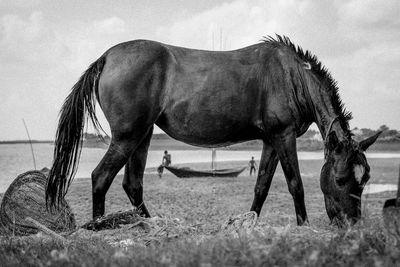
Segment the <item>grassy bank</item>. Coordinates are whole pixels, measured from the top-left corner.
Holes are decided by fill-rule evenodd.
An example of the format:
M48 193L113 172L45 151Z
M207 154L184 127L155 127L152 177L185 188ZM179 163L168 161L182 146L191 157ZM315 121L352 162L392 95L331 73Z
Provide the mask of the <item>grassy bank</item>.
M164 266L397 266L400 262L400 254L398 250L386 246L385 236L379 225L366 223L359 227L346 231L338 231L325 237L314 229L306 227L288 227L285 233L277 233L274 229L266 227L259 227L254 233L249 235L243 234L238 237L218 235L206 238L201 242L196 238L189 238L150 245L149 247L135 246L120 248L112 247L100 239L91 238L87 239L72 239L69 244L64 244L39 238L19 240L2 240L0 251L4 265L25 266Z
M70 236L67 243L61 243L38 236L23 238L0 238L0 252L1 266L29 265L34 266L56 265L67 266L101 266L105 265L120 266L261 266L269 265L290 266L392 266L400 265L400 255L399 248L394 248L388 240L381 214L383 203L385 199L394 197L394 192L386 192L363 197L363 221L349 230L340 230L330 225L323 205L323 196L319 187L319 172L322 165L321 160L299 161L305 189L305 199L310 222L309 226L297 228L292 198L288 192L284 177L279 166L257 225L252 233L226 233L220 230L220 226L231 216L248 211L252 201L255 176L249 177L247 171L237 178L205 178L179 179L167 173L161 180L154 174L146 174L144 181L144 198L151 214L175 223L168 228L166 237L158 242L151 242L149 246L138 243L125 247L113 247L108 243L111 237L115 239L138 238L133 229L127 228ZM89 179L77 179L73 184L67 196L80 225L91 219L91 183ZM370 159L372 181L376 183L397 183L397 161L388 159ZM118 176L111 187L106 199L106 213L129 209L130 204L121 186L122 177ZM229 167L245 164L243 163L224 163L219 167ZM210 166L201 164L193 167L199 168Z

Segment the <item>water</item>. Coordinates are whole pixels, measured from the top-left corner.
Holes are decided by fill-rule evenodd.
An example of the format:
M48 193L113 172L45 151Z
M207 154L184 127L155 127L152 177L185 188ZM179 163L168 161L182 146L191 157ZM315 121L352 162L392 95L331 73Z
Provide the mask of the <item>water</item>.
M388 191L397 191L397 185L395 184L367 184L364 189L363 194L374 194L383 192Z
M26 171L34 169L30 148L29 144L0 144L0 192L4 192L12 181L20 174ZM82 153L76 178L88 178L93 170L106 152L106 149L87 148L83 148ZM172 156L173 164L208 162L211 160L211 150L168 150ZM231 151L217 150L217 162L228 161L247 161L253 156L259 160L261 156L261 151ZM37 168L39 170L44 167L50 167L52 162L53 148L53 144L33 144ZM148 152L147 168L156 167L161 164L163 154L163 150L152 150ZM300 160L323 160L323 151L316 152L299 152L298 156ZM367 158L400 158L400 153L367 153Z

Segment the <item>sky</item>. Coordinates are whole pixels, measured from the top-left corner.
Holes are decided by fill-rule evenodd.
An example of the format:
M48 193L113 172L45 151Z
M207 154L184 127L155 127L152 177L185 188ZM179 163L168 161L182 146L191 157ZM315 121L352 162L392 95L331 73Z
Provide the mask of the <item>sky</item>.
M295 43L312 52L330 71L340 88L339 92L348 110L352 111L354 118L350 123L351 128L377 128L384 123L391 128L400 129L400 0L374 0L264 0L237 0L233 1L211 0L154 0L150 1L130 0L99 1L95 0L0 0L0 140L16 140L27 139L22 119L26 122L32 139L41 140L54 139L60 107L71 88L85 69L110 47L121 42L137 39L150 39L174 45L200 49L231 50L257 43L265 36L277 34L287 35ZM109 132L108 124L99 110L101 125Z

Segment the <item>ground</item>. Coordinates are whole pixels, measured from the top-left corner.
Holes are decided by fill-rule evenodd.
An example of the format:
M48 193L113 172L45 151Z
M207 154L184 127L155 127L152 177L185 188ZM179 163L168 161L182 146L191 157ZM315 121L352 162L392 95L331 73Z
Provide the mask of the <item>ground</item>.
M195 224L200 223L208 225L217 225L230 216L248 211L252 203L253 193L256 177L248 175L247 170L237 178L200 178L180 179L167 172L160 180L156 174L147 174L144 178L144 200L151 214L171 218L179 218L189 224ZM278 166L269 194L262 211L260 220L265 221L272 225L292 224L296 223L293 200L288 192L286 182L280 166ZM325 210L323 195L320 189L319 180L319 172L322 166L322 160L300 161L301 174L303 178L306 206L311 225L318 227L326 227L329 223ZM91 183L89 179L77 179L71 187L67 198L75 213L79 225L91 219ZM371 183L397 183L397 167L392 160L382 159L369 160L371 167ZM106 196L106 213L129 209L130 203L122 188L122 176L117 176ZM364 197L363 206L373 216L379 216L385 199L394 196L394 192L369 195ZM219 164L220 168L245 165L246 163L236 162L232 163ZM196 164L197 168L207 168L209 164Z
M362 209L364 218L358 225L349 229L338 229L330 224L325 211L323 197L319 184L319 174L322 164L320 160L299 161L304 184L306 204L310 225L297 228L293 202L280 167L277 170L255 231L251 233L222 234L220 226L231 216L247 212L251 206L256 176L248 176L248 170L237 178L202 178L180 179L167 172L161 180L156 174L146 174L144 178L144 198L151 215L171 222L173 235L160 242L149 242L147 247L135 244L122 248L110 246L110 236L117 237L117 241L135 238L131 228L100 232L78 237L70 237L69 244L60 244L55 241L48 242L35 240L29 240L29 246L24 241L8 239L1 242L9 245L0 250L0 257L7 255L7 265L31 263L33 265L103 265L128 266L134 263L145 266L220 266L224 265L235 266L275 265L290 266L295 264L301 266L339 265L350 266L359 265L392 266L400 263L400 251L389 243L383 224L382 209L385 199L396 197L394 191L364 196ZM71 187L67 198L75 214L78 224L81 225L91 219L91 183L89 179L77 179ZM394 159L370 159L372 183L397 183L398 167ZM132 208L122 188L122 176L117 176L106 197L106 213ZM230 162L218 167L241 166L247 162ZM208 168L208 164L196 164L196 168ZM14 249L22 246L24 255ZM20 258L13 261L10 256Z

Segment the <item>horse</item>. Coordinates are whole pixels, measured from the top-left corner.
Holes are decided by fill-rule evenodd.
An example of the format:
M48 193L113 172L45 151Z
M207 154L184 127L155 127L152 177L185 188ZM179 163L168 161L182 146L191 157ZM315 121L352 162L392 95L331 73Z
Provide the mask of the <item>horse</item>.
M90 119L98 131L101 127L95 113L95 105L97 100L110 126L112 138L108 150L92 174L93 220L105 214L105 195L117 173L125 164L125 171L122 185L132 205L140 211L141 216L151 217L143 201L143 177L149 145L155 124L174 139L196 146L214 148L257 139L263 141L262 154L251 209L259 215L266 199L277 164L281 164L294 205L298 226L308 222L304 198L304 191L300 173L296 148L296 138L304 134L311 124L315 122L324 140L326 159L321 171L320 184L325 200L326 211L331 221L358 220L361 214L361 196L364 186L369 178L369 168L364 152L377 138L379 133L360 142L353 141L348 121L353 117L345 108L339 96L337 83L316 56L296 45L287 36L266 37L257 44L231 51L209 51L184 48L147 40L137 40L121 43L109 49L88 68L73 87L61 108L55 142L54 157L46 188L46 204L55 209L65 196L76 172L80 156L85 120Z

